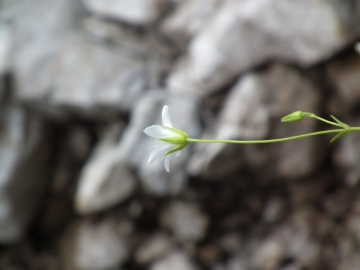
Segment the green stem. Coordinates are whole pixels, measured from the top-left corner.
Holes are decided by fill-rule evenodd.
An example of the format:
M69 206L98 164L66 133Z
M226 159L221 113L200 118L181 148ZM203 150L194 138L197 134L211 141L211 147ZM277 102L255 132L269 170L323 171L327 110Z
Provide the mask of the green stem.
M202 143L217 143L238 144L260 144L273 143L289 141L299 139L315 136L333 133L338 133L344 130L345 129L336 129L332 130L329 130L317 132L309 133L301 135L294 136L283 138L278 139L262 140L248 140L244 141L236 140L215 140L197 139L187 138L187 142ZM360 131L360 128L351 128L350 127L349 132L356 131Z
M316 115L312 113L305 113L304 111L303 115L304 113L304 116L315 119L319 120L325 123L339 127L343 127L337 123L327 120Z

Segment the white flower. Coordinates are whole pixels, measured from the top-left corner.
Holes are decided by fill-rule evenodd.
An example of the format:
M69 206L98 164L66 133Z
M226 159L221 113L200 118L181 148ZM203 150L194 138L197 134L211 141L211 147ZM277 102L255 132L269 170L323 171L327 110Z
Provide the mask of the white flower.
M144 133L153 138L160 140L161 142L151 154L147 162L150 164L155 160L161 157L164 159L164 163L166 171L169 172L170 170L170 154L177 152L176 156L180 155L180 150L187 146L188 142L187 141L188 135L184 132L178 129L174 129L172 125L168 106L164 105L162 112L162 125L153 125L145 129Z

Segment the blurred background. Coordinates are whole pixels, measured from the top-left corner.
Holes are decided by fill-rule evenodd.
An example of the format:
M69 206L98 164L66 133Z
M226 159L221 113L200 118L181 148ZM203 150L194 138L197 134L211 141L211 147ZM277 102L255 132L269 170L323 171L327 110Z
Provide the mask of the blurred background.
M332 128L310 118L293 124L279 122L282 117L296 110L308 111L327 118L332 114L349 125L360 126L360 57L353 48L360 37L360 0L31 0L2 0L0 8L0 269L89 270L141 269L162 270L313 270L330 269L351 270L360 269L360 134L350 134L330 145L331 135L271 145L189 145L180 156L171 160L171 170L168 174L161 159L150 166L146 161L158 142L144 135L143 128L161 122L162 105L169 105L173 125L195 138L232 139L268 139L302 134Z

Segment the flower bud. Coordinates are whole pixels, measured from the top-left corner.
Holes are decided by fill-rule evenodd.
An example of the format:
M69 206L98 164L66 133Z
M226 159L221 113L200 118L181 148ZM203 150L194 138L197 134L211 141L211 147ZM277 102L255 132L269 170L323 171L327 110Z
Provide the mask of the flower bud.
M297 112L294 112L286 116L281 119L281 122L288 122L290 123L297 122L301 121L304 117L303 112L299 111L295 111Z

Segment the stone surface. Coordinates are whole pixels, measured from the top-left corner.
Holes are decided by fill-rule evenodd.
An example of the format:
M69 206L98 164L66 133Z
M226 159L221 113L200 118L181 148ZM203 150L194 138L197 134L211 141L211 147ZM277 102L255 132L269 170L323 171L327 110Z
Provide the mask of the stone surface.
M188 203L180 202L172 202L164 211L161 216L161 223L163 227L171 229L171 230L178 239L182 241L191 241L195 242L201 240L205 236L209 222L208 217L203 213L199 209L197 205Z
M272 223L278 221L283 217L285 207L283 199L282 199L278 197L273 197L275 198L271 198L267 203L265 208L263 212L263 220L268 223Z
M127 111L149 85L160 75L156 73L160 64L155 55L154 48L148 49L146 57L115 43L100 43L95 40L88 39L82 32L82 22L86 19L85 12L78 1L63 0L59 1L49 0L38 0L30 5L24 3L14 17L11 30L14 37L15 50L13 60L13 64L17 99L32 105L36 109L53 116L62 117L76 113L82 117L91 118L102 118L113 117L123 111ZM40 8L45 6L49 8L44 11ZM43 12L45 16L37 16Z
M181 251L175 251L173 252L172 252L162 259L154 263L150 268L152 270L165 270L169 269L178 270L195 270L199 268L191 261L189 257L185 252Z
M334 156L334 161L337 166L346 170L346 176L344 179L346 184L351 187L359 184L360 180L360 168L359 164L360 160L360 157L358 149L360 149L360 137L358 133L350 134L343 137L339 143ZM360 123L357 121L352 121L350 120L349 124L353 126L359 126Z
M244 258L241 258L241 256L237 256L237 257L232 258L229 260L225 269L234 270L244 270L248 269L248 267Z
M9 28L6 24L2 24L0 20L0 104L6 98L7 92L4 75L8 72L9 72L10 58L10 53L11 49L12 41Z
M212 18L220 5L221 1L219 0L186 0L180 2L178 7L174 11L171 15L170 15L163 21L162 28L163 32L170 38L180 47L185 50L187 43L191 37L197 34Z
M253 266L256 268L267 270L273 270L278 269L281 263L284 259L285 254L283 245L275 240L270 240L261 244L258 248L255 254L253 261Z
M49 174L49 169L51 149L51 142L49 136L49 131L44 124L40 116L33 114L27 114L23 108L2 106L0 109L0 208L0 243L10 243L20 240L24 235L38 208L45 190L46 181Z
M168 87L174 92L190 92L202 96L215 91L232 80L239 74L271 59L279 59L287 61L291 61L304 66L309 66L327 58L345 46L360 35L359 29L355 27L360 21L360 6L358 2L353 2L323 1L310 0L298 2L293 2L272 0L256 1L247 0L243 1L227 0L219 7L215 17L201 29L192 39L188 47L187 55L180 60L177 68L168 79ZM303 17L307 18L305 23ZM312 27L318 25L322 27Z
M327 64L327 73L329 77L331 84L334 88L336 92L336 98L338 101L337 108L334 108L333 113L335 114L344 113L345 109L351 111L359 104L360 100L359 87L360 89L360 79L359 75L360 71L360 57L354 52L352 52L347 54L336 60L332 61Z
M315 132L317 122L306 119L299 123L279 123L282 117L296 110L308 111L317 114L319 109L320 96L318 90L313 83L296 70L283 64L276 64L261 72L250 73L241 77L237 83L231 90L218 117L214 127L204 133L203 138L251 140L271 138L279 138L313 132ZM247 146L239 145L212 144L199 146L189 162L188 170L191 174L196 175L203 173L210 177L215 177L222 175L246 165L255 166L271 167L270 171L282 177L298 177L308 174L313 171L319 161L324 155L320 152L314 157L313 152L317 144L317 138L313 137L293 142L289 142L267 145ZM228 162L221 162L225 156ZM272 130L269 129L272 124Z
M164 234L156 234L146 241L140 246L136 252L135 257L138 264L144 264L149 263L161 257L164 257L164 255L171 251L173 245L173 241L167 236Z
M230 253L231 254L238 254L242 249L242 240L240 234L235 232L231 232L219 238L219 242L218 245L226 252Z
M117 146L118 137L122 127L118 125L114 125L107 130L93 151L92 155L85 165L81 173L75 197L75 207L78 213L85 214L100 211L123 201L133 194L136 186L136 181L135 177L126 166Z
M183 130L191 137L196 137L200 131L198 115L197 116L198 105L197 101L190 97L184 96L174 96L170 95L163 90L153 90L142 96L135 105L131 114L131 120L122 137L119 144L119 151L128 158L129 164L133 167L138 167L141 183L143 188L147 193L158 196L162 196L179 193L186 185L187 177L183 167L189 155L189 147L182 150L180 156L172 158L170 166L170 173L165 172L163 161L159 160L149 166L148 161L149 156L158 141L146 136L143 132L144 128L161 122L161 111L164 105L169 106L174 127Z
M95 224L83 223L74 231L74 248L72 256L73 256L73 267L76 269L92 270L113 269L120 266L128 257L128 247L126 242L119 233L117 226L120 225L116 222L111 220L105 220Z
M0 24L0 74L4 74L5 72L9 71L9 66L10 56L12 41L9 27L5 24Z
M145 25L153 22L160 16L162 11L166 6L167 1L161 0L96 0L82 0L87 8L96 15L122 21L132 24L139 25Z

